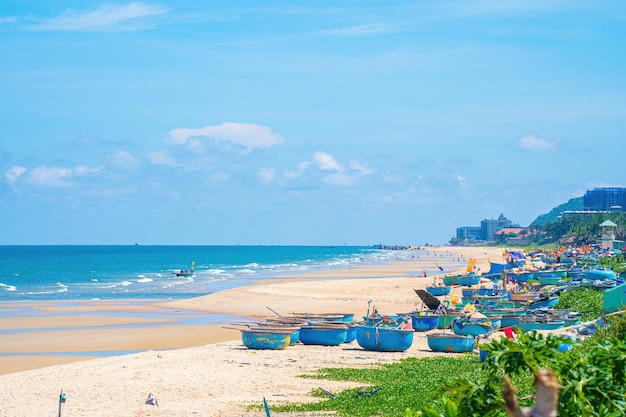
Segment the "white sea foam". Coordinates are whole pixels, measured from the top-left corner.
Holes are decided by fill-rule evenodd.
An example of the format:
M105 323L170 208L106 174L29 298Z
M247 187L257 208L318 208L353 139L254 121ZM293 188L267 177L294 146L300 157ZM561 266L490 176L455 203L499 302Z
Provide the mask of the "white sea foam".
M139 283L142 283L153 282L153 279L145 277L144 277L137 279L138 284Z
M129 286L133 284L131 281L123 281L119 284L124 287Z
M0 288L1 288L6 291L16 291L16 287L15 286L2 283L0 283Z
M239 274L255 274L256 272L256 271L249 269L242 269L235 271Z

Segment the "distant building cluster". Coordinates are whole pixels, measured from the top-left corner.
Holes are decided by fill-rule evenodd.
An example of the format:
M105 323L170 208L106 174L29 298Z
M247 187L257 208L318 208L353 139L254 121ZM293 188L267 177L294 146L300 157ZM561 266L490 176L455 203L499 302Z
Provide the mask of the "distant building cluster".
M461 244L484 243L489 243L501 238L506 237L507 244L518 244L523 245L528 244L528 235L532 232L515 224L501 213L498 218L484 219L481 221L480 226L470 226L458 227L456 230L456 243ZM562 211L562 215L581 215L605 212L626 211L626 188L614 187L604 187L586 191L583 197L583 210ZM614 236L606 236L605 241L614 240ZM610 228L606 228L605 233L607 233Z
M480 226L470 226L458 227L456 230L456 237L459 242L485 242L492 241L497 233L502 230L507 229L515 230L518 234L521 229L518 224L515 224L504 216L504 214L500 214L499 218L484 219L481 221Z
M595 188L586 192L583 198L583 202L584 210L591 211L626 211L626 188L606 187L608 188Z

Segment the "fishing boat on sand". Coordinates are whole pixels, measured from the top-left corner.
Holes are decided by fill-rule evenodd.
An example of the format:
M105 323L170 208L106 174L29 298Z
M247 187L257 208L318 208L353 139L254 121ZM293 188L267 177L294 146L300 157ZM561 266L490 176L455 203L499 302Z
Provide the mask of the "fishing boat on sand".
M452 287L448 286L428 286L430 287L426 287L426 291L432 295L435 296L444 296L449 294Z
M346 341L349 325L344 325L315 323L305 326L300 329L300 342L307 345L338 346Z
M432 314L428 312L421 312L417 313L411 314L412 328L413 326L414 331L423 332L428 331L434 329L438 327L441 316L439 315Z
M277 350L284 349L290 345L292 331L288 329L287 330L271 329L241 329L241 335L243 344L250 349L267 350Z
M433 351L438 352L456 353L471 352L475 346L475 337L459 335L443 332L439 332L437 333L432 333L427 335L427 340L429 348Z
M366 325L356 325L356 339L358 344L365 350L386 352L404 352L412 346L414 332L412 328L399 328L386 326Z

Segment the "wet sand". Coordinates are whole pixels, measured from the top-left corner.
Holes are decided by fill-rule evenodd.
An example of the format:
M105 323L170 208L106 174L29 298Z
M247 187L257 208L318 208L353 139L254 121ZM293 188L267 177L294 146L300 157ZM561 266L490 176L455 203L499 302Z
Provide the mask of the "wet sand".
M26 416L51 414L55 409L60 388L68 395L65 415L99 417L143 415L172 417L196 415L245 416L265 415L247 411L244 404L257 403L266 395L270 401L314 401L309 393L321 383L297 377L324 367L364 366L397 360L404 357L434 355L427 347L425 337L417 334L412 347L406 352L387 353L363 351L355 342L336 347L312 346L298 344L281 351L255 351L243 347L238 330L224 329L220 323L276 316L267 307L284 316L294 312L332 312L353 313L358 318L365 314L370 299L380 313L389 314L412 311L421 307L421 302L412 289L430 286L434 277L416 277L425 268L432 270L434 260L449 272L449 267L462 265L470 256L476 258L481 269L488 270L488 259L501 260L501 248L454 248L432 248L428 257L398 261L391 264L311 273L279 278L187 300L167 300L16 303L0 306L0 362L0 416ZM143 403L150 392L159 399L159 407L147 406ZM346 383L324 382L329 389L343 389Z

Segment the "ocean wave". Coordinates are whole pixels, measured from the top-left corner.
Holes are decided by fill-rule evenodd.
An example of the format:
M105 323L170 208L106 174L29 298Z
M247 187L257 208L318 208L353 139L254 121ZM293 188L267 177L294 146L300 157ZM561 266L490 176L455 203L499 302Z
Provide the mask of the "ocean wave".
M145 276L138 279L137 280L138 283L144 283L153 282L154 280Z
M2 283L0 283L0 288L1 288L6 291L16 291L17 288L15 286Z
M134 284L130 281L121 281L119 285L123 286L121 287L126 287L131 285Z
M242 269L234 271L238 274L253 274L257 273L257 272L251 269Z

